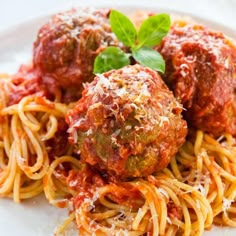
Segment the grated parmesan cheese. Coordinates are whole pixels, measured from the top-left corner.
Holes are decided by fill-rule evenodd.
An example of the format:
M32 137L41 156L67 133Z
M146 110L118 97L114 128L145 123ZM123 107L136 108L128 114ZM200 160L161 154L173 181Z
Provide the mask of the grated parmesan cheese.
M167 198L168 198L168 193L162 188L158 188L158 190L161 194Z
M223 199L223 203L222 208L225 214L227 211L231 206L231 205L234 201L235 200L224 198Z
M193 187L203 195L206 196L206 191L204 187L200 184L196 185Z

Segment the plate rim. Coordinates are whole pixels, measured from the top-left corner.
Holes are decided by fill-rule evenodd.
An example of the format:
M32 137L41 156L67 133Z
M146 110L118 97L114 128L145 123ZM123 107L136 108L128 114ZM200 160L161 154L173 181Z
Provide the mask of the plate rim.
M228 34L226 34L232 37L236 37L236 29L233 28L226 25L222 23L216 22L213 19L212 21L206 17L202 17L197 14L187 13L183 11L166 9L161 7L158 7L158 4L153 4L153 3L148 6L149 7L146 6L143 8L147 9L151 9L155 6L155 10L165 11L170 12L174 14L178 14L193 17L197 22L199 21L203 23L206 22L207 26L209 22L209 24L213 24L214 25L218 28L218 27L224 29L228 32L232 32L232 36ZM28 19L17 23L17 24L12 25L8 28L0 31L0 42L4 37L5 41L7 37L15 32L20 30L23 26L23 28L27 27L31 25L35 25L38 21L43 21L47 19L53 14L57 13L58 9L43 14L35 16L37 17L32 17L32 19ZM137 10L143 7L144 5L144 3L138 4L134 6L134 4L129 3L125 4L117 4L119 5L113 8L119 9L126 8L138 9ZM97 6L95 7L109 7L113 4L109 3L100 3L95 5ZM227 229L225 228L219 228L222 230L222 234L224 234ZM83 4L78 4L74 5L77 6L86 6ZM67 8L63 10L70 9L70 7L67 7ZM35 210L37 209L35 206ZM236 233L236 229L235 227L235 231ZM208 233L210 232L212 231L208 231ZM224 30L223 33L225 32Z
M154 9L154 12L164 12L169 14L173 14L190 17L196 20L197 23L203 24L210 28L213 26L213 30L223 32L227 32L227 36L231 37L236 39L236 28L227 25L223 22L217 21L211 19L205 15L202 15L197 13L187 12L180 10L170 8L166 8L162 6L159 6L157 2L153 2L151 1L147 3L149 4L147 7L146 3L138 1L137 3L126 3L123 1L115 3L115 6L110 2L97 1L93 3L93 7L98 8L112 8L120 10L125 12L125 8L129 9L140 10L141 8L145 10L150 10L150 11ZM54 9L48 11L18 22L18 23L13 24L6 28L0 30L0 39L23 27L27 27L28 25L32 24L37 21L46 20L56 13L68 10L72 8L83 7L83 8L90 7L88 3L80 2L82 3L77 3L72 6L74 7L68 6L61 7ZM218 27L221 30L217 30Z

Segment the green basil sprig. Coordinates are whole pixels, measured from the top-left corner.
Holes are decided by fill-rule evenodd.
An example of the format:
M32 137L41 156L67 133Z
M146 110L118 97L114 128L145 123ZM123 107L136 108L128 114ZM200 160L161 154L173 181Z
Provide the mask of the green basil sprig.
M170 28L170 18L168 14L162 14L154 15L143 21L137 33L135 27L128 17L121 13L115 10L112 10L109 18L112 30L118 39L126 46L130 48L131 53L126 53L117 47L108 47L97 56L94 63L94 74L101 73L108 71L112 69L118 69L130 64L130 55L138 62L143 65L160 72L165 73L165 63L161 55L155 50L151 47L158 45L161 41L163 37L167 34Z
M96 74L102 73L112 69L118 69L130 64L130 58L129 60L130 54L126 53L123 52L120 48L112 46L111 46L109 47L108 47L97 56L94 63L94 71L92 71Z
M164 73L165 69L165 62L161 55L161 54L149 47L142 47L138 49L134 51L133 51L132 55L136 61L137 61L141 64L154 70L160 71L160 72Z
M121 13L115 10L112 10L109 17L110 22L112 31L113 31L119 40L125 44L123 45L129 46L127 47L132 47L136 44L135 43L137 37L137 33L135 28L133 24L129 19L128 17Z

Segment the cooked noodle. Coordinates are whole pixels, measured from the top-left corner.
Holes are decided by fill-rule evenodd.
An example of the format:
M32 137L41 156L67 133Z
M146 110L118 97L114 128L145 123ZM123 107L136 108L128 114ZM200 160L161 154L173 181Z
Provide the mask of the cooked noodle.
M70 222L75 217L76 222L79 232L84 235L121 235L202 235L204 231L211 228L213 223L223 225L235 226L235 188L236 181L234 160L236 155L235 139L229 135L222 136L220 140L216 140L201 131L197 131L194 142L189 139L180 150L169 166L161 172L143 179L138 179L133 181L106 185L95 189L91 198L85 199L83 203L70 214ZM66 227L62 224L61 229ZM68 220L63 224L68 224Z
M206 197L212 208L214 217L214 223L222 225L236 226L235 209L235 204L236 170L235 166L236 162L236 151L235 140L232 136L227 134L221 137L218 141L198 130L196 137L195 143L193 144L188 140L182 148L181 148L177 156L171 161L170 168L175 178L192 186L199 190Z
M54 137L58 129L58 120L64 117L67 111L67 106L57 102L52 102L44 98L38 97L33 95L24 97L18 104L7 106L8 96L11 92L9 90L11 86L11 81L8 79L1 79L0 88L0 124L0 196L12 197L14 201L19 202L23 199L31 198L37 195L43 191L43 183L42 181L49 168L49 162L48 149L51 148L47 145L47 141ZM67 153L68 149L63 151Z
M205 229L211 229L212 223L236 227L236 206L235 202L236 186L236 152L235 139L230 135L226 134L216 140L201 131L197 131L195 139L189 138L167 168L161 172L143 179L137 179L130 182L109 184L95 188L92 199L86 199L79 207L72 210L69 217L57 230L57 235L65 231L67 226L70 222L75 221L79 231L83 235L111 235L111 230L113 235L194 235L202 235ZM10 84L10 79L2 79L0 85L1 118L0 133L0 196L5 197L12 197L17 203L24 199L31 198L44 191L46 197L51 204L62 207L67 207L71 197L75 197L78 193L71 188L66 181L66 176L57 172L65 163L70 164L69 170L80 171L81 163L73 156L70 147L63 151L67 156L58 157L51 161L48 155L48 146L46 141L54 137L58 129L58 120L65 117L68 106L58 102L54 102L34 95L26 96L17 104L7 106Z
M0 197L9 197L18 203L22 200L32 198L43 192L49 203L57 207L69 208L69 216L56 230L55 235L64 234L69 224L75 222L80 235L118 236L163 235L169 236L178 235L202 235L205 230L210 230L213 224L227 226L236 227L236 138L229 134L224 134L217 140L200 130L196 131L191 130L187 139L167 168L157 173L141 178L136 178L126 182L102 182L102 184L88 184L87 189L76 188L77 183L76 174L81 174L86 164L82 164L78 156L68 142L68 137L64 137L67 146L59 147L60 152L56 153L50 141L57 138L61 119L65 123L65 117L71 105L62 102L62 94L59 90L55 92L53 101L36 93L23 96L18 103L9 104L10 97L14 92L14 85L10 76L3 73L0 77ZM91 167L92 179L97 173ZM87 181L86 176L83 181Z

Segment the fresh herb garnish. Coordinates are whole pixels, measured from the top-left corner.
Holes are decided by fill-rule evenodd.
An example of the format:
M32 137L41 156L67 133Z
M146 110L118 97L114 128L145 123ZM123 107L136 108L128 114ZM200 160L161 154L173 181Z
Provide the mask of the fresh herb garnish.
M160 71L160 72L164 73L165 71L165 62L161 55L156 51L149 47L142 47L138 49L134 51L133 51L132 55L136 61L137 61L141 64L154 70Z
M110 22L112 31L114 32L117 37L125 46L132 47L135 45L137 36L137 32L133 24L129 19L128 17L119 12L115 10L112 10L109 17Z
M101 73L108 71L112 69L118 69L130 64L130 58L129 60L130 54L126 53L123 52L120 48L111 46L112 47L108 47L99 54L96 58L96 59L94 63L94 71L92 71L96 74Z
M138 34L138 43L139 47L144 46L154 46L160 43L162 39L168 32L170 28L170 19L169 15L165 14L161 14L157 15L154 15L145 20L140 27Z
M170 28L170 18L168 14L164 14L154 15L143 21L137 33L135 27L128 17L121 13L115 10L112 10L109 18L112 30L120 41L126 46L130 48L131 53L126 53L119 48L114 46L108 47L97 56L94 63L94 74L102 73L112 69L118 69L130 64L130 55L138 62L143 65L160 72L164 73L165 69L165 63L161 55L155 50L151 47L158 45L161 41L163 37L167 34Z

